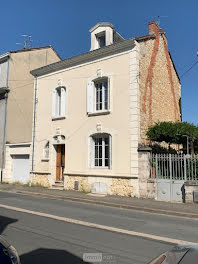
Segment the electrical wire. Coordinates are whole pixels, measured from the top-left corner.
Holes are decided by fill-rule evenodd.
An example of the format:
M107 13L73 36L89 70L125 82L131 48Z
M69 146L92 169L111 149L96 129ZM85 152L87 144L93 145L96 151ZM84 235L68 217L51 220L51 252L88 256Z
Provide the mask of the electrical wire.
M191 67L184 72L180 77L181 78L191 70L198 62L198 59L197 61L193 63Z

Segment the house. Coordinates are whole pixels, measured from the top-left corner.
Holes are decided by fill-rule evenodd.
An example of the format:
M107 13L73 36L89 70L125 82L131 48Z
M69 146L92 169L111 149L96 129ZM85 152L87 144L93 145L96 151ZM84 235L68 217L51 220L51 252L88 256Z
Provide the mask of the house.
M45 46L45 47L17 50L8 52L4 54L0 55L0 158L1 180L8 182L19 181L25 183L29 181L30 164L32 132L33 108L34 78L29 72L34 69L55 62L60 61L60 57L51 46Z
M86 53L31 71L35 79L35 114L34 118L35 124L33 134L33 148L31 182L35 184L40 184L46 186L58 186L68 190L76 190L141 197L147 195L149 184L144 176L144 168L139 147L147 143L145 132L150 124L159 121L179 121L181 117L180 101L181 97L180 81L170 54L168 50L166 33L153 21L149 23L149 31L148 35L133 38L126 40L116 31L111 23L100 22L91 29L91 50Z

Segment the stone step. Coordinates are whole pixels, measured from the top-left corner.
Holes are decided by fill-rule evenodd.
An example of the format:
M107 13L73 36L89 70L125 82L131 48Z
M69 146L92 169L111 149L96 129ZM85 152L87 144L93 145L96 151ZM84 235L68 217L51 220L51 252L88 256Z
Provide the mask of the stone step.
M64 183L61 181L57 181L52 185L63 186L64 186Z
M53 185L48 189L55 190L64 190L64 186L62 185Z
M48 189L59 190L64 190L64 186L63 181L55 181L54 185L53 183L52 186Z
M57 181L59 180L55 181L55 184L63 184L63 181Z

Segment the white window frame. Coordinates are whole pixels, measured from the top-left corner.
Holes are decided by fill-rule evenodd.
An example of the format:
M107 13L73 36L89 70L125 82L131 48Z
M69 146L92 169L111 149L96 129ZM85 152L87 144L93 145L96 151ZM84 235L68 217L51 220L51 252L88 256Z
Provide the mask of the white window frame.
M56 119L65 118L66 112L66 87L64 86L58 86L53 90L52 107L52 119Z
M106 76L105 76L98 78L88 82L87 85L87 112L88 116L96 115L109 114L110 112L110 96L111 98L110 89L110 78ZM97 88L96 86L102 83L102 109L97 109ZM105 107L105 82L107 85L107 106L105 110Z
M95 134L90 136L91 141L90 139L91 145L90 143L90 148L91 156L90 154L91 160L91 168L100 169L111 169L111 165L112 161L111 156L112 158L112 146L111 148L112 142L111 135L109 134L104 133L102 134ZM97 139L102 139L102 165L99 165L99 148L98 151L98 156L96 159L95 146L96 148L95 141ZM108 138L108 154L109 152L108 159L108 166L105 166L105 138ZM97 158L98 160L98 164L97 166L95 162Z
M109 89L108 80L107 78L103 78L98 81L94 82L94 86L95 88L94 92L95 96L94 100L95 100L94 104L95 112L100 111L108 111L109 107ZM98 89L100 92L100 88L102 91L102 98L101 102L100 100L97 101L97 99L98 97L99 99L99 95L97 97L97 91ZM101 109L97 109L97 104L102 104L102 108ZM107 100L105 101L105 92L107 92ZM107 104L107 107L105 107L105 103ZM107 86L106 88L105 86L105 82ZM99 87L101 84L101 88ZM100 94L99 93L98 91L98 94Z

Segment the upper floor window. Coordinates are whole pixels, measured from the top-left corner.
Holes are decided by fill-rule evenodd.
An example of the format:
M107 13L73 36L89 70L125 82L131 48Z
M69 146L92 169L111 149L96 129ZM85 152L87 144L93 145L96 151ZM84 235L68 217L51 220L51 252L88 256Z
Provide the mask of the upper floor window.
M90 113L99 113L108 112L109 108L109 82L108 78L104 77L88 83L87 92L87 112Z
M108 83L107 79L102 80L104 81L95 82L95 101L96 111L101 110L107 110L108 108Z
M52 114L53 118L64 117L65 115L66 99L66 91L65 87L58 87L53 90L52 107Z

